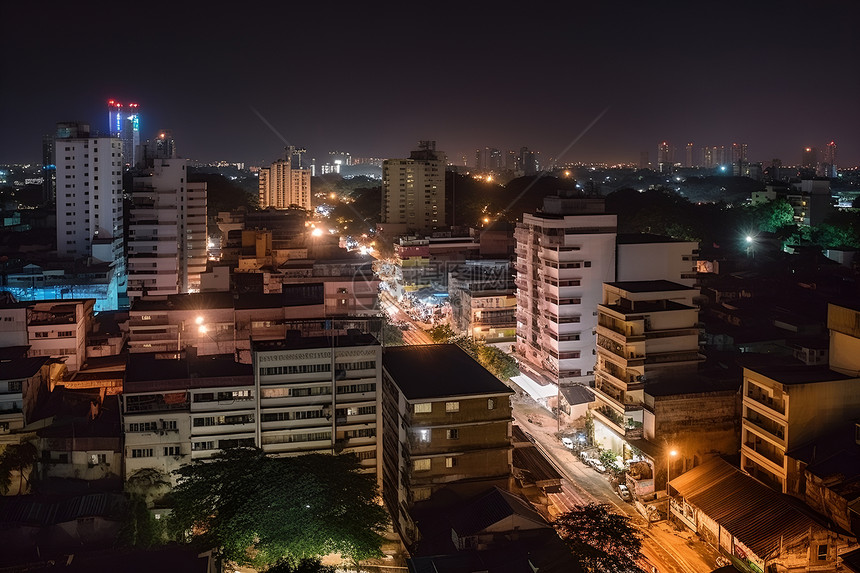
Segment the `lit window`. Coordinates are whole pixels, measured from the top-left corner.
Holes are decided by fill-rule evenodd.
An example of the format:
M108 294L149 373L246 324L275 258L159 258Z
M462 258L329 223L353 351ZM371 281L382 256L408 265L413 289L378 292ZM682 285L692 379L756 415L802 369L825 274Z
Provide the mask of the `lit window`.
M414 413L418 414L421 413L432 413L432 403L426 402L428 403L418 403L414 405Z
M459 402L446 402L446 412L451 413L459 412Z
M449 429L447 430L446 431L446 438L450 440L459 438L459 430L457 429Z
M488 400L488 410L491 410L495 408L495 399L491 398L489 399Z
M431 461L428 457L424 459L420 459L414 460L413 465L413 469L416 471L429 471L431 468Z
M456 467L457 463L457 462L456 458L452 457L447 457L446 456L445 461L446 468L451 468Z
M417 432L417 437L419 442L425 443L429 443L430 439L431 433L429 429L418 429Z

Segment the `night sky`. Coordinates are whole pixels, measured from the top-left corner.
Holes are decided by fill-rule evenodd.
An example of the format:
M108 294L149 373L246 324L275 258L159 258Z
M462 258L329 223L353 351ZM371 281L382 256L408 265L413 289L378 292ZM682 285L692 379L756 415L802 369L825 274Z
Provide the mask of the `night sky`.
M236 3L186 3L179 9L166 2L64 3L6 2L2 10L2 90L0 94L0 163L39 162L41 134L53 132L56 121L79 119L104 130L107 123L106 99L141 104L141 139L171 128L181 156L200 161L242 161L252 165L277 158L285 144L275 131L322 163L330 150L343 150L359 157L405 157L419 139L434 139L453 163L474 162L474 148L519 149L522 145L541 152L542 163L565 152L564 161L638 162L640 151L649 151L653 163L658 142L666 139L678 149L674 160L684 162L687 141L698 147L747 142L751 161L799 163L802 148L837 141L839 166L860 165L860 7L852 0L837 2L565 2L555 6L538 3L404 2L395 4L318 2ZM598 117L598 121L577 141L577 136Z

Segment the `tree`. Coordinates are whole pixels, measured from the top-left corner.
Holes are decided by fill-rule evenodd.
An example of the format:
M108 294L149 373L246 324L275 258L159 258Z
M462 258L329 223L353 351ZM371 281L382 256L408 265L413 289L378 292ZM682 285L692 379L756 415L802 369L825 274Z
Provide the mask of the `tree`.
M163 528L148 509L144 497L140 495L131 495L119 534L119 540L122 545L146 549L160 544L163 540Z
M390 317L386 314L383 318L381 326L381 341L384 346L397 346L404 345L404 339L402 330L391 322Z
M303 559L314 559L333 552L357 561L381 555L382 533L387 523L387 514L379 503L375 477L371 474L359 473L359 461L354 455L310 454L296 457L270 458L257 448L231 448L206 461L197 460L177 470L179 482L172 495L174 506L169 522L170 530L180 539L187 535L226 560L262 568L284 561L296 568Z
M572 510L559 516L554 523L555 529L584 567L594 573L630 571L640 571L635 562L641 557L642 537L631 524L629 517L609 512L607 504L591 504L577 506Z
M20 444L12 444L7 446L0 455L0 490L4 495L8 492L11 486L13 473L18 472L18 495L24 493L24 481L29 487L30 481L25 475L26 471L33 467L38 457L38 452L35 446L29 442L25 442Z
M427 332L433 342L438 344L447 342L456 335L451 326L446 323L437 325L428 330Z

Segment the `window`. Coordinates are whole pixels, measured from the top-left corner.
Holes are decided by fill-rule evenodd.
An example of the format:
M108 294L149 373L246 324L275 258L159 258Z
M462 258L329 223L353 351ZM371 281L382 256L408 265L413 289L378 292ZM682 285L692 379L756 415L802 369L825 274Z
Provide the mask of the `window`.
M153 456L153 448L142 448L140 449L132 449L131 454L132 452L132 458L144 458Z
M11 381L9 382L8 383L8 391L11 392L21 392L22 390L22 381Z
M106 463L106 454L92 454L89 461L90 465L102 464Z
M428 403L418 403L414 404L414 414L425 413L432 413L432 403L426 402Z
M431 468L431 461L428 457L424 459L417 459L413 461L413 467L414 471L429 471Z
M488 410L491 410L495 408L495 399L491 398L489 398L487 408L488 406Z
M418 442L425 443L429 443L431 438L431 431L428 429L417 429L416 434Z
M452 468L457 466L457 462L456 458L452 457L446 457L445 460L445 464L446 468Z
M825 544L821 545L818 545L818 549L817 554L819 562L820 561L825 561L827 560L828 550L828 546Z
M446 438L450 440L457 439L459 439L459 429L449 429L447 430L446 431Z
M449 413L454 413L459 412L459 402L446 402L446 412Z
M164 450L164 456L179 456L180 454L180 447L178 446L166 446L168 447L164 447L163 452Z
M35 338L48 338L48 332L34 332Z
M142 422L140 423L129 423L129 432L149 432L157 430L157 422Z
M175 420L166 420L168 421L163 421L163 426L162 424L163 429L168 430L177 430L177 421Z

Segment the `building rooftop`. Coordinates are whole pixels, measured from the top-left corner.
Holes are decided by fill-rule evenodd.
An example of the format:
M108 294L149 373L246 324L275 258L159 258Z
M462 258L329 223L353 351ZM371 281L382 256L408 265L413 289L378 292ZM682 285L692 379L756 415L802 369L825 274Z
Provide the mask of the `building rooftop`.
M641 244L664 243L677 243L692 242L660 235L645 233L619 233L616 238L616 244Z
M379 345L378 341L372 334L362 333L350 333L339 336L299 336L276 340L252 340L252 351L259 352L320 348L368 346Z
M438 344L434 345L403 346L386 348L383 358L383 365L408 400L416 400L475 395L498 394L513 394L512 390L482 366L456 344Z
M236 363L233 354L196 357L187 355L180 358L158 358L155 353L129 354L129 362L124 389L124 393L164 391L168 390L213 387L253 385L253 369L251 365Z
M565 399L566 402L571 405L576 405L590 403L594 401L595 399L593 392L586 386L579 384L573 384L575 385L561 387L560 390Z
M605 284L633 293L657 292L672 291L697 291L694 287L687 286L667 280L648 280L644 281L630 281L610 282Z
M860 446L855 437L857 421L853 421L805 445L789 450L785 455L799 460L807 464L806 471L820 478L830 490L846 499L850 503L860 498Z
M818 365L808 366L793 359L782 364L759 364L755 357L750 357L744 365L747 369L785 385L805 384L849 380L857 380L858 390L860 392L860 378L848 375L832 370L827 365Z
M48 357L33 357L29 358L23 357L21 358L14 358L10 360L0 360L0 380L17 380L34 376L50 358Z

